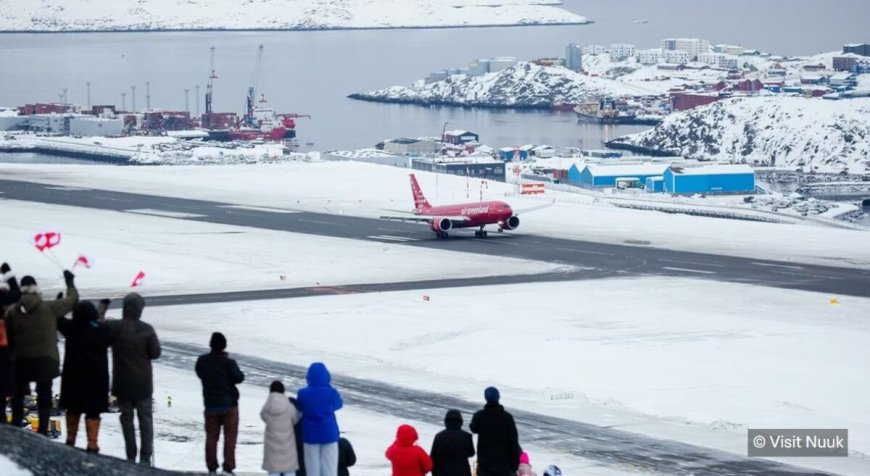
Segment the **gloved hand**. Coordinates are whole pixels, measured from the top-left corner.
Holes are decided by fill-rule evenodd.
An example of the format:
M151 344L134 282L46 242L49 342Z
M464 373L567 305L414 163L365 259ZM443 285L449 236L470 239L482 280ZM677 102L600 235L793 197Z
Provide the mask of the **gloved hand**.
M56 300L62 300L63 298L63 292L58 292L58 294L56 296Z
M5 262L0 265L0 274L5 274L12 270L11 269L8 263Z
M68 288L69 287L73 287L74 285L74 281L75 275L71 272L68 270L64 270L63 274L65 282Z

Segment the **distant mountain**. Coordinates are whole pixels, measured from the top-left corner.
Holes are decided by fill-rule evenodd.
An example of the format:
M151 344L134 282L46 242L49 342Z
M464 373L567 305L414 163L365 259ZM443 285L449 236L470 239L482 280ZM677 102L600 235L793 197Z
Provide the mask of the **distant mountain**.
M433 104L475 107L518 108L546 108L559 103L580 103L595 96L608 95L638 94L637 88L611 80L583 75L560 66L550 67L520 61L516 65L500 71L477 76L453 75L444 80L427 83L421 80L408 87L395 86L371 92L354 94L349 97L369 101L428 105Z
M613 145L670 153L703 160L715 160L762 165L793 167L803 166L821 172L839 172L847 168L853 173L863 173L870 170L870 99L856 99L833 101L795 97L750 97L729 99L669 116L659 125L651 130L618 138L613 141Z
M559 8L559 0L258 0L0 0L0 31L82 31L256 29L276 30L299 29L382 28L589 23L588 19Z

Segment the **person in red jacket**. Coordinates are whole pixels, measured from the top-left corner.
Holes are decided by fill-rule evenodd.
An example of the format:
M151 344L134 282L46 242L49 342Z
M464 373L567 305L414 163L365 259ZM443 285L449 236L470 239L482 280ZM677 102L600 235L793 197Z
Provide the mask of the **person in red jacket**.
M396 439L394 443L386 450L386 458L391 461L392 469L392 476L424 476L432 470L432 460L423 448L415 444L418 439L418 434L414 427L404 424L398 427Z

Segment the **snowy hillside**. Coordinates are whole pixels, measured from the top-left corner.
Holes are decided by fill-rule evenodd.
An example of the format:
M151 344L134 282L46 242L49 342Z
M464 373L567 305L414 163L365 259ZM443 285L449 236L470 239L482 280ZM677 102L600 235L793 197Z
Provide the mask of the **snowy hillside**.
M304 29L424 27L589 23L588 19L559 8L558 0L393 0L94 0L0 0L0 31L91 31L146 30L265 29L271 30Z
M603 95L626 95L649 94L645 90L606 79L586 76L561 67L547 67L521 61L514 66L500 71L479 76L453 75L444 80L428 83L420 80L409 87L395 86L372 92L352 95L351 98L383 102L423 104L441 104L465 106L546 108L558 103L579 103L592 96Z
M870 168L870 98L839 101L814 100L795 97L778 98L736 98L717 102L711 105L672 115L654 129L616 139L615 143L664 151L704 160L724 160L764 165L795 167L804 166L820 172L838 172L847 167L851 173L861 173Z

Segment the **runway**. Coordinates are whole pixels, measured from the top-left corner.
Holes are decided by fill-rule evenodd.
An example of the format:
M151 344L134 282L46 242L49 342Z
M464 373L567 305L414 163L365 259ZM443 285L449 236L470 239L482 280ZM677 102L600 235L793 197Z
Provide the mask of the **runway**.
M548 262L589 270L566 275L566 279L578 277L639 276L679 276L864 297L870 297L870 270L815 265L671 250L651 247L638 240L632 245L609 244L524 234L522 230L502 234L490 233L490 239L474 239L470 233L456 233L448 240L439 240L423 225L407 223L387 222L376 219L233 205L224 203L52 185L0 179L1 198L167 217L180 219L368 241L482 254L493 257L492 266L499 266L498 257L509 257ZM449 263L439 263L438 274L450 275ZM553 279L529 275L525 281ZM474 281L465 281L466 285L473 285Z

